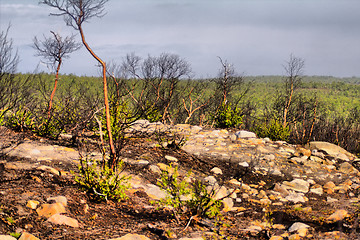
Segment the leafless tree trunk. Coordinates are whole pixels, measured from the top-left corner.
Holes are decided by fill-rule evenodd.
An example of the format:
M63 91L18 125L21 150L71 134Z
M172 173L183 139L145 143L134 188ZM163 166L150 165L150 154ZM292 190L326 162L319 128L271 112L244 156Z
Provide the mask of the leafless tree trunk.
M79 49L82 46L74 41L74 35L67 37L63 39L58 33L51 31L53 38L49 37L50 38L44 37L45 38L42 42L35 37L33 41L34 45L33 45L37 52L36 55L45 58L52 67L56 68L54 87L51 94L48 107L48 119L50 120L51 116L51 112L53 100L56 91L59 78L59 74L60 68L64 58L68 58L69 54Z
M291 53L289 61L284 66L287 76L285 80L286 94L286 100L283 115L283 127L286 127L288 120L287 122L287 117L289 109L291 105L294 93L294 92L300 85L301 84L303 71L305 64L304 60L300 58L296 57L294 57Z
M79 31L81 38L83 44L88 51L98 62L102 68L104 99L106 119L106 123L109 139L111 166L114 169L116 165L116 153L114 145L111 127L110 111L109 106L107 85L106 70L106 63L98 56L95 53L90 47L85 39L85 35L82 27L82 23L93 17L100 17L104 16L104 5L109 0L75 0L77 1L69 0L41 0L40 3L45 4L56 9L60 11L60 13L53 13L50 15L59 16L64 16L66 24L73 27L74 29Z
M0 120L6 113L8 111L14 108L21 97L18 90L20 87L18 83L14 81L16 69L19 62L19 57L17 51L14 53L13 45L13 41L8 35L10 28L10 24L6 30L7 31L1 31L0 34L0 94Z

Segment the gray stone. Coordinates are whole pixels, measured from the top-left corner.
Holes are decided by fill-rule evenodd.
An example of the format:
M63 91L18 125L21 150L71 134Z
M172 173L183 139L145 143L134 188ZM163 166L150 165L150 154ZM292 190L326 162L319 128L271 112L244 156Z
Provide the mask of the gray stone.
M316 194L320 196L323 194L323 190L321 186L317 188L314 188L310 189L310 192Z
M213 173L213 174L222 175L223 173L221 169L217 167L215 167L209 171Z
M158 166L154 165L150 165L149 168L149 169L152 173L161 174L162 171L161 170Z
M298 202L304 203L306 202L306 198L305 200L303 193L292 193L294 194L289 194L289 195L285 197L285 199L291 202L296 203L300 203Z
M146 187L145 191L148 196L153 199L156 200L164 199L166 197L166 193L157 186L152 184L147 184Z
M247 162L240 162L239 165L246 168L250 166L249 165Z
M291 232L289 233L295 232L301 229L307 228L311 227L308 225L300 222L296 222L292 224L288 231Z
M238 131L235 134L237 138L256 138L256 134L253 132L242 130Z
M166 159L171 162L178 162L178 159L172 156L166 155L165 158Z
M209 177L205 177L204 180L206 184L212 186L217 183L217 181L215 177L213 176L207 176Z

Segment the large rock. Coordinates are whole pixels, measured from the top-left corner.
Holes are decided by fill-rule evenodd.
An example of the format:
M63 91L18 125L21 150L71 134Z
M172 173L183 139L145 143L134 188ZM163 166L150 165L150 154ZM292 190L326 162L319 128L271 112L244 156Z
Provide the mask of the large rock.
M331 143L318 141L313 141L306 145L306 149L307 148L311 150L316 150L325 152L327 154L332 157L346 161L353 160L354 158L354 156L350 153L341 147L337 145Z

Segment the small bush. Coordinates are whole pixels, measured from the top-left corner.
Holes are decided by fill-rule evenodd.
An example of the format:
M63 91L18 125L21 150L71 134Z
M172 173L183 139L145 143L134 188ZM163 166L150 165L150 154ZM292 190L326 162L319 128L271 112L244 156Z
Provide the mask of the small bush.
M228 128L237 127L242 124L242 119L240 109L232 107L231 103L226 103L228 104L222 104L222 105L218 111L217 114L214 119L215 121L215 127L220 128Z
M263 138L267 137L274 141L279 140L284 141L288 141L290 134L290 129L288 125L284 127L280 121L275 119L272 119L269 123L265 123L256 127L255 127L254 131L257 135L259 137Z
M188 212L193 216L216 218L220 216L220 209L222 205L221 200L215 200L214 198L217 189L214 187L209 191L206 186L202 181L197 180L192 183L188 183L185 178L181 180L180 179L177 166L173 168L171 165L168 169L162 172L161 177L157 185L167 193L166 197L158 202L161 206L169 206L173 208L174 214L177 219L179 214L184 214ZM189 177L191 173L189 172L186 177ZM182 200L182 195L186 199Z
M173 207L174 214L177 215L180 213L185 211L185 203L180 200L181 196L190 194L190 190L188 182L184 179L180 180L178 169L178 166L173 167L172 168L172 164L166 171L162 171L160 179L157 184L161 189L165 190L166 194L166 198L159 200L159 204L163 206L169 206Z
M214 198L217 189L214 186L209 192L208 190L203 182L199 180L196 180L193 185L192 188L192 195L191 199L188 203L188 206L189 204L191 210L194 211L193 214L203 217L205 216L211 218L212 218L216 217L220 215L220 209L222 205L221 201L219 200L215 200Z
M95 196L101 200L106 200L111 199L115 200L120 201L127 198L125 191L131 186L128 182L130 177L122 175L121 174L123 167L123 162L119 161L118 165L116 166L116 170L112 170L106 163L104 166L98 166L97 162L96 160L80 159L79 174L75 174L75 181L83 187L87 192L95 194Z

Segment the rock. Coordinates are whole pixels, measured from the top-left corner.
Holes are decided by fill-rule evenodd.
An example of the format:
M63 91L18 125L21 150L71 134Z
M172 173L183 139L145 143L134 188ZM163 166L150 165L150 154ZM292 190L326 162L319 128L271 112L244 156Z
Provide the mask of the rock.
M331 181L330 181L326 183L323 187L324 192L328 194L332 194L336 191L335 190L336 185Z
M280 236L273 236L268 240L283 240L284 238Z
M341 165L340 163L339 170L340 171L346 174L352 173L356 173L360 172L349 163L347 162L343 162Z
M29 233L25 232L23 232L18 240L40 240L40 239Z
M327 200L327 202L330 203L338 202L339 200L335 198L329 197L328 195Z
M166 159L171 162L178 162L178 159L174 157L167 155L166 154L165 159Z
M39 201L34 200L30 200L28 201L26 206L32 209L36 209L37 207L40 203Z
M337 145L331 143L318 141L313 141L315 142L311 142L305 146L307 148L311 150L317 149L316 150L325 152L326 153L330 156L334 158L340 159L346 161L353 160L354 158L354 156L350 153L348 152L344 149Z
M340 221L347 217L349 217L348 211L347 211L343 209L339 210L337 210L331 215L326 219L331 222L335 222Z
M42 205L36 210L39 216L43 216L48 218L49 217L55 214L60 213L65 213L66 211L64 205L60 203L55 203L51 204L44 204Z
M121 160L123 161L123 162L128 164L130 165L141 166L145 166L149 164L149 161L142 159L133 159L125 158Z
M250 166L249 165L247 162L240 162L239 165L246 168Z
M213 174L222 175L223 173L221 169L217 167L215 167L209 171L213 173Z
M181 238L178 240L204 240L204 238L200 237L190 238L184 237L186 238Z
M227 188L225 186L221 186L220 189L217 190L215 194L214 199L217 200L221 199L227 196L228 194Z
M61 203L65 208L67 205L67 198L63 196L58 196L54 197L51 197L47 198L47 202L52 203Z
M143 235L133 234L129 234L131 233L125 235L125 236L118 238L108 239L111 240L151 240L151 239Z
M58 170L48 166L43 165L38 167L35 169L45 171L53 174L56 175L60 176L61 172Z
M148 196L153 199L156 200L164 199L166 197L166 193L157 186L152 184L147 184L146 187L145 191Z
M320 196L323 194L323 189L320 185L319 187L313 188L310 189L310 192L316 194Z
M308 182L301 179L295 179L290 182L284 181L282 185L285 189L290 190L288 189L293 190L299 192L306 193L310 190L309 189L310 184Z
M290 233L298 231L301 229L307 228L306 229L310 227L309 225L299 222L295 222L295 224L294 222L288 230Z
M149 168L149 170L153 173L157 174L161 174L162 171L161 170L158 166L154 165L150 165Z
M303 238L298 234L293 234L289 236L288 235L288 240L300 240Z
M222 201L222 202L224 206L223 210L224 212L228 212L233 210L234 202L233 204L233 199L229 198L224 198Z
M204 180L205 184L209 185L210 186L214 186L217 182L216 178L213 176L207 176L209 177L205 177Z
M284 198L289 201L294 203L298 203L300 202L304 203L308 200L304 197L303 193L292 193L294 194L290 194Z
M285 188L281 185L277 183L275 183L274 191L278 192L284 197L290 194L289 191L285 190L287 189Z
M70 227L78 228L79 226L78 221L76 219L62 215L58 213L51 216L47 221L54 224L63 225L72 226Z
M0 235L0 240L17 240L17 239L9 235Z
M253 132L242 130L238 131L235 134L235 136L238 138L236 139L243 138L256 138L256 134Z

